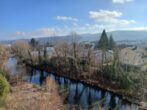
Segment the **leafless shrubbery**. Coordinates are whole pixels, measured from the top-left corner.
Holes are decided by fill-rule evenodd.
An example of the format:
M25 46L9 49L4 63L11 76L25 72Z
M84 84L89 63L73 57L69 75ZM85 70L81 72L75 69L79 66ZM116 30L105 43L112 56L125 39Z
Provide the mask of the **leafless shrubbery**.
M79 38L78 40L78 35L76 33L72 33L71 36L71 42L67 43L68 42L61 42L57 44L56 43L55 50L55 56L51 58L50 62L56 67L65 67L61 69L63 69L75 71L78 73L82 73L84 71L90 73L91 71L91 66L95 64L93 62L94 60L93 49L89 47L86 47L78 42Z
M31 50L30 46L27 42L23 41L19 40L21 41L16 41L12 46L12 52L16 55L16 59L17 57L19 62L20 61L26 60L30 58L29 51Z
M5 66L7 62L8 58L10 54L10 47L2 45L0 45L0 73L4 76L5 76L8 81L10 79L10 75L8 71L6 70Z
M0 67L2 68L6 62L8 58L9 54L9 50L8 47L1 45L0 46Z
M59 95L58 95L56 83L48 77L45 84L42 88L36 85L35 85L24 83L19 84L12 87L12 92L8 97L6 101L6 110L55 110L59 109L62 110L66 110L66 107L63 105Z

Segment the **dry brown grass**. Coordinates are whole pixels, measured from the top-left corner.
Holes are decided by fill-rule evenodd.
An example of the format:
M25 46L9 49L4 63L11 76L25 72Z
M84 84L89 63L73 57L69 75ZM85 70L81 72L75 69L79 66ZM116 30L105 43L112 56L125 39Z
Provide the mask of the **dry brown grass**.
M61 100L59 96L57 91L57 87L54 81L49 78L47 78L46 84L42 87L35 85L26 83L22 83L18 84L11 88L11 92L6 100L5 110L66 110L66 107L63 105Z

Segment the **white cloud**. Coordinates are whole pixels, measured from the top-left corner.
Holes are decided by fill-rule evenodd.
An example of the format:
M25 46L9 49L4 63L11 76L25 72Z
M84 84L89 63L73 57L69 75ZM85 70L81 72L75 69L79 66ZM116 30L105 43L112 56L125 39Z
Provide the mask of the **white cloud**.
M61 33L59 28L49 27L45 28L41 28L34 30L30 32L22 32L18 31L14 33L12 33L13 37L16 38L29 38L27 37L31 38L44 37L46 37L55 36L60 34Z
M100 10L98 11L90 11L89 13L89 17L95 21L97 21L94 24L88 23L83 24L79 22L78 21L77 23L78 19L70 17L62 16L57 16L56 19L59 20L68 21L66 20L72 21L72 27L70 24L70 28L67 24L65 26L61 27L46 27L33 30L29 32L22 32L18 31L14 34L13 34L15 38L30 38L45 37L56 36L67 35L71 32L73 31L79 33L77 34L92 33L96 33L100 32L104 29L108 30L106 31L120 30L126 28L128 28L130 25L131 24L135 22L134 20L130 20L122 19L121 18L123 14L122 13L118 11Z
M106 25L100 24L78 24L74 25L74 23L71 27L67 26L63 26L62 28L56 27L49 27L37 29L33 31L29 32L20 32L20 31L13 33L12 32L9 36L10 39L10 36L13 36L13 39L29 38L46 37L58 36L67 35L71 33L69 32L77 32L78 34L91 33L97 33L102 32L103 29L106 29L107 32L111 31L120 30L128 30L143 31L147 31L147 26L141 27L134 27L122 26L107 24L108 25L104 24Z
M36 29L32 31L28 32L20 32L20 31L13 33L14 38L18 38L16 39L21 38L19 39L24 38L32 38L43 37L47 37L58 36L67 35L71 33L69 32L74 32L72 31L79 33L77 34L92 33L97 33L101 31L105 28L103 25L91 24L78 24L73 23L73 25L69 27L70 26L66 26L66 25L61 28L57 27L47 27Z
M27 33L18 31L14 34L17 35L23 35L21 36L27 35L25 34Z
M147 26L143 26L145 27L133 27L127 28L124 30L128 30L141 31L147 31Z
M118 11L114 11L104 10L100 10L98 11L90 11L89 14L90 18L94 19L97 23L104 24L120 25L127 25L132 23L136 23L135 22L134 20L130 20L120 19L120 18L122 15L122 13Z
M112 31L119 28L119 26L111 25L96 24L90 24L84 23L86 24L80 24L74 25L74 23L71 27L67 26L64 28L62 28L62 32L66 33L67 34L68 34L73 31L78 33L78 34L93 33L97 33L102 32L103 29L106 29L108 31Z
M31 33L32 35L43 36L54 36L58 34L59 32L59 30L58 29L49 27L50 28L42 28L38 29Z
M79 19L68 16L58 16L57 15L56 20L69 21L79 21L77 20Z
M128 2L132 2L134 0L112 0L113 3L118 4L123 4Z

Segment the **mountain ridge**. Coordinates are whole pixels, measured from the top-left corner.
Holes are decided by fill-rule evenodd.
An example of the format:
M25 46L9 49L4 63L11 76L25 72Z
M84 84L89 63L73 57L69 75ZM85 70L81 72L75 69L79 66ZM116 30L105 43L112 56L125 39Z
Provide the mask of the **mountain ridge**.
M115 41L126 41L124 40L129 41L142 41L147 40L147 31L131 31L125 30L121 30L119 31L115 31L107 32L108 38L111 34L112 35ZM58 36L44 37L34 38L37 40L42 43L45 43L50 41L51 42L67 41L70 42L71 40L71 35L67 35L65 36ZM91 34L87 33L89 34L82 34L78 35L79 37L79 39L78 40L82 42L83 41L90 41L90 42L99 40L101 33ZM11 44L15 42L17 40L21 40L28 41L32 38L28 39L30 38L26 39L22 39L10 40L0 41L0 43L7 44Z

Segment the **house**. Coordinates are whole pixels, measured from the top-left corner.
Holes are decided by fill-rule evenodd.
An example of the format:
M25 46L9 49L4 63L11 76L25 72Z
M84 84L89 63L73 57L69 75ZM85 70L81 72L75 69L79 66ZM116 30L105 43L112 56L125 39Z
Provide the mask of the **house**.
M92 61L96 64L101 64L103 58L101 57L103 57L103 53L102 50L94 50L93 54L94 56L94 61ZM104 62L108 62L107 63L112 61L113 59L113 51L109 50L110 51L106 51L104 58L105 56L104 61Z
M54 47L47 47L46 49L48 58L50 58L54 55L55 51ZM33 57L38 57L39 53L38 51L32 51L31 54ZM45 55L44 54L44 50L42 49L40 53L41 56Z
M143 68L145 67L143 66L147 64L147 54L145 49L144 48L140 48L136 46L134 47L128 47L121 50L119 54L119 59L122 64L130 66L142 68L140 69L144 70L147 68Z
M48 47L46 48L48 57L51 58L53 55L54 57L55 52L55 48L53 47Z
M87 41L83 41L85 42L81 42L80 45L80 46L85 48L86 49L90 48L93 49L95 48L95 44Z

